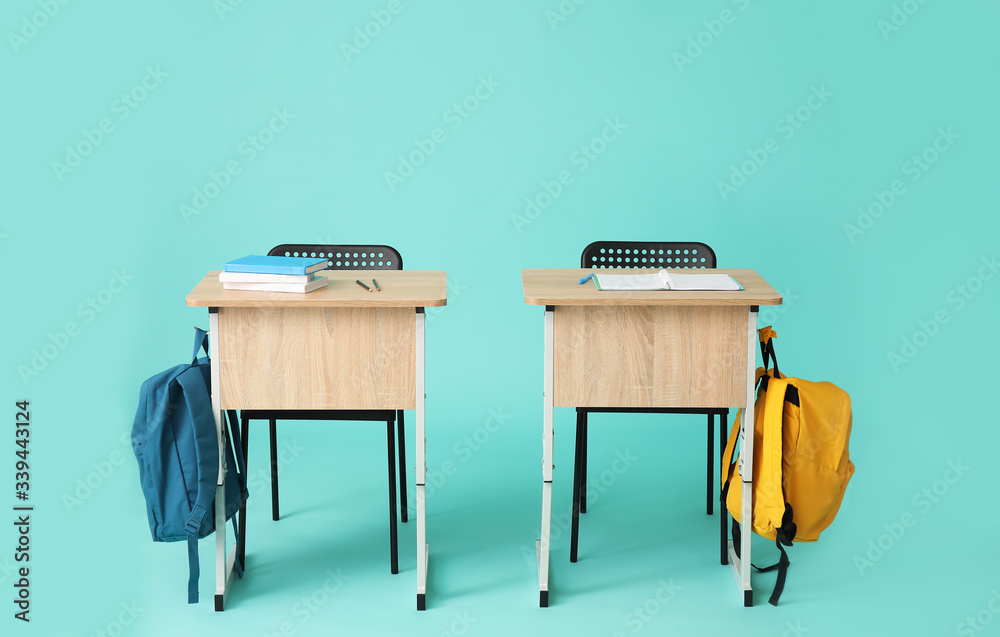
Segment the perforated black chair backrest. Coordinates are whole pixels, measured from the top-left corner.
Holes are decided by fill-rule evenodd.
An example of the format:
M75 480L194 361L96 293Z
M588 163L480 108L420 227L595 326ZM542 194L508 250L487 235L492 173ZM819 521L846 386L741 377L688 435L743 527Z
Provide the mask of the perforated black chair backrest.
M386 245L344 245L322 244L283 244L273 248L267 256L286 256L327 258L327 269L340 270L353 270L357 269L376 270L403 270L401 255L395 249Z
M701 242L648 242L626 241L598 241L590 244L584 249L581 259L581 267L588 268L716 268L716 255L710 247Z

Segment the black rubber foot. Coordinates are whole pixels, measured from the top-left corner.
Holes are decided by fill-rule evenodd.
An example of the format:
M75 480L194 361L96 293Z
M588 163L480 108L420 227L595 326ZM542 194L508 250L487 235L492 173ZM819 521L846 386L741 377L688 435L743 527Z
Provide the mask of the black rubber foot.
M417 610L422 611L426 610L426 603L425 594L417 594Z
M217 594L214 596L215 602L215 612L222 612L224 609L224 600L222 595Z
M753 607L753 590L749 590L744 592L744 607Z
M548 602L548 591L540 591L539 605L543 608L548 607L549 603Z
M275 521L279 521L280 517L279 515L272 515L272 520Z

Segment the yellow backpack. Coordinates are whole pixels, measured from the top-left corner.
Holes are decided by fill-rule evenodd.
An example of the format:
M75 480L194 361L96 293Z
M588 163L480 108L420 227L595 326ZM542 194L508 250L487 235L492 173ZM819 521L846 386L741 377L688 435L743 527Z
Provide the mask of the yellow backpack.
M814 382L785 377L778 370L772 340L776 335L769 326L758 330L764 364L756 372L758 391L754 407L753 488L752 528L757 534L775 541L781 555L778 563L759 571L778 570L778 579L769 602L776 606L783 589L789 560L783 546L791 546L794 541L817 541L820 533L830 525L839 510L847 485L855 469L849 458L848 445L852 421L850 397L846 392L829 382ZM740 462L733 462L734 450L740 429L740 419L738 415L728 439L723 461L722 498L733 518L733 542L738 555L740 543L741 488L728 489L731 483L740 484L734 478L739 471ZM772 370L767 368L769 357L774 363Z

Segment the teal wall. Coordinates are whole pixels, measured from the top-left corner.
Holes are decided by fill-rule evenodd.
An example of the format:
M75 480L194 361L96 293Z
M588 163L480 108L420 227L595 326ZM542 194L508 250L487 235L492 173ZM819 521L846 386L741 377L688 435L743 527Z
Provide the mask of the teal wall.
M1000 10L987 0L809 3L744 0L677 3L595 0L476 2L389 1L272 3L231 0L159 3L8 0L0 13L3 130L0 134L0 266L3 282L0 412L13 421L16 400L31 400L31 624L23 627L9 601L1 625L39 635L175 635L187 630L285 634L539 634L560 630L586 634L858 633L977 634L1000 627L993 476L999 433L991 401L997 385L1000 204L997 114ZM569 565L565 519L571 482L573 412L557 409L551 609L537 609L537 576L530 557L539 522L542 311L523 302L519 270L528 267L574 267L585 244L600 238L702 240L715 248L722 266L756 269L783 294L785 303L762 317L775 327L783 372L841 385L853 398L852 457L858 469L837 520L818 544L795 546L783 604L744 610L727 568L717 564L716 521L703 513L704 426L699 418L614 416L593 419L590 463L595 476L625 451L638 458L599 498L583 521L580 563ZM185 307L184 297L209 269L284 242L390 243L401 251L407 268L448 271L449 306L427 314L428 467L439 483L428 501L429 611L415 613L414 524L401 526L401 574L388 575L383 432L362 424L286 423L282 522L269 521L265 432L252 430L249 570L223 615L185 603L185 548L150 542L128 433L143 379L186 358L193 324L208 327L205 310ZM11 600L16 532L9 523L0 537L0 583ZM301 601L321 590L329 571L348 578L314 611ZM4 499L14 505L13 428L7 428ZM202 543L204 601L214 588L210 542ZM755 576L759 591L770 590L774 575ZM760 541L759 561L773 559L774 548Z

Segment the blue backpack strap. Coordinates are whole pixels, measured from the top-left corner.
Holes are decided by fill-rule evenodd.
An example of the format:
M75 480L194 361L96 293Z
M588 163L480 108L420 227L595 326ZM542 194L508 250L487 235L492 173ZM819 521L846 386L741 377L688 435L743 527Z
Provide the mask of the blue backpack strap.
M229 419L229 429L231 433L231 439L229 442L229 450L233 453L237 467L237 478L239 485L239 498L244 499L246 491L245 479L246 473L246 463L242 451L242 446L241 435L239 429L239 424L233 419ZM234 514L231 519L233 526L236 545L236 552L237 558L235 562L235 568L239 577L242 577L243 571L243 565L239 557L243 553L242 548L243 541L239 531L239 527L237 521L238 516Z
M216 491L219 468L219 449L210 396L199 371L189 369L177 376L177 380L184 391L186 406L193 424L194 445L199 469L197 480L198 486L196 498L186 526L187 535L198 536L203 519L210 510Z
M147 425L149 418L147 403L147 394L149 390L148 380L141 385L139 403L131 431L131 443L134 454L136 456L139 467L140 484L143 488L145 493L146 465L146 454L144 448L148 434Z
M188 537L189 575L188 598L189 603L198 603L198 581L200 573L198 558L198 541L200 530L206 515L210 513L212 502L215 496L219 469L219 450L217 434L209 390L200 371L193 367L179 374L176 379L184 393L185 405L193 426L193 436L198 469L196 498L185 528ZM204 342L204 331L197 330L195 355Z
M188 598L188 604L199 603L198 583L200 574L200 569L198 557L198 538L194 536L189 536L187 540L188 547L189 567Z
M207 356L210 356L209 352L208 333L200 328L195 327L195 333L194 348L192 358L192 364L195 364L197 361L199 350L203 348Z
M236 463L238 472L238 476L241 488L240 490L241 494L246 490L245 478L247 470L245 458L242 452L242 442L240 433L238 423L230 421L231 441L231 446Z

